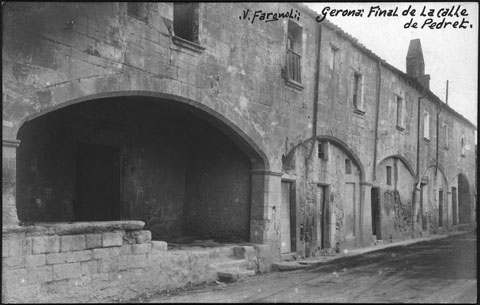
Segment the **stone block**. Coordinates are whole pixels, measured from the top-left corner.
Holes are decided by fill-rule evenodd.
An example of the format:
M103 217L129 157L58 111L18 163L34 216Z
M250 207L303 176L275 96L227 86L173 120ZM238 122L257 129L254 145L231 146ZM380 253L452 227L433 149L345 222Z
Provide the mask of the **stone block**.
M120 253L118 254L123 255L127 255L132 254L132 245L128 244L126 244L122 245L119 249L120 249Z
M97 262L96 260L92 260L88 261L85 261L80 263L81 265L82 275L89 275L96 274L98 269Z
M2 257L7 257L18 256L22 255L22 240L19 238L6 238L2 239Z
M168 244L166 242L162 241L151 241L152 248L152 252L165 251L167 251L168 247Z
M133 254L137 254L150 253L152 250L152 245L151 243L147 243L145 244L136 244L131 246L132 248L132 252Z
M6 270L5 268L2 268L2 286L8 284L17 286L20 285L26 285L27 281L27 278L28 274L27 269ZM3 293L3 288L2 291ZM3 297L2 300L3 302Z
M55 280L59 280L73 278L80 277L82 272L80 263L68 263L64 264L61 264L53 265L53 279Z
M106 273L118 270L118 259L104 258L97 261L97 272L100 273Z
M66 263L67 253L50 253L45 255L47 265L57 264Z
M123 234L120 232L108 232L102 234L102 247L122 246L123 244Z
M66 257L66 261L69 262L80 262L87 261L92 259L92 251L90 250L82 250L84 251L79 251L71 252L67 253Z
M94 249L92 250L94 259L100 259L104 258L115 257L120 255L121 249L120 247L112 247L110 248L106 248Z
M33 254L50 253L55 253L60 251L60 237L58 236L35 236L37 237L32 237L33 246L32 251Z
M53 267L51 266L44 266L42 267L32 268L27 270L27 274L28 282L31 283L42 283L49 282L53 280Z
M86 248L85 235L68 235L64 236L61 236L60 241L61 247L61 251L63 252L76 251L85 250Z
M96 248L100 248L102 245L102 234L86 234L86 248L89 249Z
M26 262L25 256L21 255L19 256L17 256L2 258L2 269L16 269L25 268L26 264L25 262Z
M147 230L140 230L142 231L137 231L134 233L137 245L138 244L143 244L148 242L151 241L151 232Z
M37 255L27 255L25 258L26 263L26 267L29 268L43 266L46 264L45 255L46 254L41 254Z

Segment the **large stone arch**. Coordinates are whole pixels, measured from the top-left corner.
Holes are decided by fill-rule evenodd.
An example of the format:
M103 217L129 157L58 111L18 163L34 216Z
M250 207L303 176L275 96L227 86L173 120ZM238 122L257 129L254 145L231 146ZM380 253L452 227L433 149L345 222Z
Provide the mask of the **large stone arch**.
M269 161L266 155L253 139L238 125L218 111L196 101L175 95L144 91L119 91L121 92L104 93L81 97L63 102L50 107L45 108L38 112L29 115L21 120L19 126L25 126L27 122L32 122L72 107L80 106L84 104L107 100L113 101L127 97L131 99L146 100L160 104L167 104L182 108L182 110L188 111L207 121L222 133L228 137L250 160L252 173L256 178L259 173L263 173L268 172L269 166ZM255 204L262 205L265 200L263 194L258 193L258 189L263 189L262 179L252 179L250 204ZM251 221L261 219L265 215L257 215L258 211L251 210ZM17 136L20 129L21 128L17 128Z
M190 106L194 109L199 110L198 114L211 122L224 132L231 136L234 141L243 149L249 150L248 155L255 159L252 163L255 164L253 170L263 170L268 171L270 167L270 162L267 156L257 143L261 136L255 133L252 136L246 133L243 127L249 123L244 121L240 126L217 110L203 103L177 95L166 93L150 91L135 90L133 91L120 91L99 93L83 96L59 102L53 105L43 108L39 111L34 113L26 113L15 125L14 130L16 134L22 125L26 122L56 110L72 105L88 101L118 97L152 97L161 100L169 100ZM241 122L245 120L240 117L236 117L236 122Z

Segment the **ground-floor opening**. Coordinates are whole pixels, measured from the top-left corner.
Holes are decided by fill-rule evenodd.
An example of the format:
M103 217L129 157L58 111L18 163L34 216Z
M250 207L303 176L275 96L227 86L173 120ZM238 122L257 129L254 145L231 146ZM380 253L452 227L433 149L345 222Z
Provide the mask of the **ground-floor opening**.
M155 239L167 241L172 245L198 241L229 242L248 242L250 235L250 209L252 160L261 160L242 140L232 136L233 132L215 118L192 106L173 101L139 97L119 97L84 102L55 110L24 123L17 134L21 143L17 151L17 207L19 220L30 222L98 221L113 220L143 220Z

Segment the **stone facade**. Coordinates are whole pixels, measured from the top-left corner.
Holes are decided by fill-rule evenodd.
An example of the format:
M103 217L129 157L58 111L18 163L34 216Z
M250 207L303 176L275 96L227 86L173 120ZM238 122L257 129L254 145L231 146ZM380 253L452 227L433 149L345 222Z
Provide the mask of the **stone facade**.
M191 6L191 28L181 28L174 16L182 17L176 4L170 3L6 3L3 8L3 193L3 225L17 227L20 222L139 219L145 222L154 239L167 240L186 235L263 244L262 250L272 256L264 261L279 260L283 248L302 256L370 245L378 239L395 240L458 229L459 225L475 225L475 126L449 107L430 91L420 41L412 41L407 57L407 74L390 65L329 21L316 22L317 14L302 5L283 3L199 3ZM125 245L125 232L88 232L80 234L46 234L39 238L3 229L3 240L9 244L2 260L5 281L1 288L14 299L17 287L27 287L33 297L38 290L60 280L69 288L115 281L109 273L123 263L117 257L125 257L134 266L128 281L148 265L161 272L163 251L151 262L150 254L164 246L149 241L148 233L137 231ZM112 147L118 162L110 164L117 180L113 193L119 194L111 205L92 213L81 202L79 187L94 187L82 184L80 143ZM268 12L293 12L297 17L267 23L257 20L254 24L239 17L246 8ZM289 192L282 190L282 181L290 184ZM84 174L94 176L95 168ZM288 214L281 206L291 206ZM62 290L56 285L53 294Z

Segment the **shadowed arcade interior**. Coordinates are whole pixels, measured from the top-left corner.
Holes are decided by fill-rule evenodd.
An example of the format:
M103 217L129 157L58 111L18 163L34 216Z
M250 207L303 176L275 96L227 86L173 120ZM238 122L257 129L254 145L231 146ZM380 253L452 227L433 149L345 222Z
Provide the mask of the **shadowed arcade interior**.
M249 241L251 176L252 163L260 159L251 148L246 146L243 139L233 138L234 132L223 123L202 111L190 106L175 102L150 98L123 97L83 102L54 111L24 123L17 134L21 143L17 153L17 207L20 220L33 222L91 221L128 219L145 221L147 229L151 230L153 238L167 241L172 244L201 239L213 239L219 242Z

